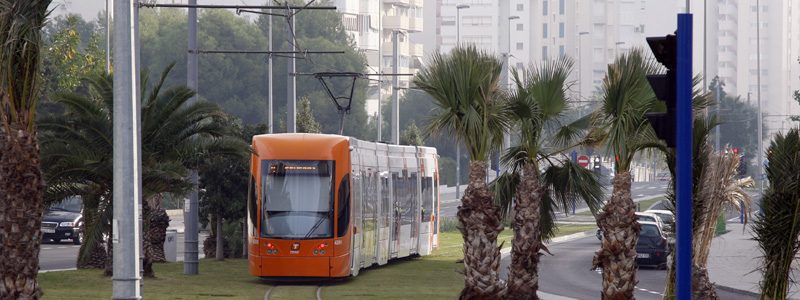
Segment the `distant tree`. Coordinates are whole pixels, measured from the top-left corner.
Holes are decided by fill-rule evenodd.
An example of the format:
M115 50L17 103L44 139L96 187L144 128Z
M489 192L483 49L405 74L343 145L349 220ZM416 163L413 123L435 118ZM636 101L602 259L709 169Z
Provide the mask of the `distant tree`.
M42 73L47 80L42 81L42 91L41 96L44 101L38 106L38 111L44 115L55 112L56 108L51 99L58 93L75 91L81 83L82 79L94 73L99 73L105 69L105 54L100 44L100 36L94 29L94 23L87 23L78 15L58 16L45 27L43 35L42 58Z
M400 144L407 145L421 146L424 145L421 131L419 129L416 125L413 119L411 122L401 135L400 140Z
M203 224L211 223L211 233L203 243L206 256L220 258L235 256L238 249L232 249L224 246L233 244L234 240L242 238L239 236L224 236L223 224L240 224L245 215L248 180L250 179L249 166L249 156L216 156L203 159L199 169L201 194L200 199L200 215ZM236 137L242 141L249 144L253 135L266 133L267 129L265 124L251 125L241 125L241 121L231 117L227 117L219 121L229 124Z
M311 108L311 103L307 97L303 97L303 98L299 100L300 107L297 113L297 132L310 133L321 133L321 128L320 123L315 120L314 114Z
M751 161L756 155L758 147L757 134L758 130L757 121L758 112L757 108L746 100L738 96L734 97L725 91L725 83L718 80L718 78L715 78L711 81L709 90L712 94L713 99L716 99L717 84L719 84L719 113L718 117L720 134L720 142L721 146L727 145L731 147L736 147L741 149L740 154L743 156L741 168L745 170L749 169L754 170L750 166ZM765 127L764 130L764 135L765 140L769 136ZM712 113L715 109L716 108L712 108Z

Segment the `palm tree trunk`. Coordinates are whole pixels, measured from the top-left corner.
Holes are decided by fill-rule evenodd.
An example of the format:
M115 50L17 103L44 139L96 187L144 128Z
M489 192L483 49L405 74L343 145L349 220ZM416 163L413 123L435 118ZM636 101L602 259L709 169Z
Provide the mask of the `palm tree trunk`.
M216 218L216 247L215 256L216 260L224 260L224 245L222 232L223 220L219 215Z
M516 191L514 207L514 221L513 225L514 235L511 252L512 260L509 269L507 299L539 299L537 295L538 285L538 275L539 251L541 246L539 222L540 216L541 195L542 191L538 176L538 172L534 163L526 162L523 167L523 175Z
M635 216L636 208L631 196L631 174L627 171L615 175L613 181L613 195L597 218L598 225L603 232L602 248L596 252L593 262L595 268L603 268L602 281L601 299L634 299L634 288L636 284L636 246L640 229Z
M99 217L98 213L99 209L100 195L83 195L83 224L84 240L81 244L78 253L79 253L76 264L77 268L81 269L86 268L104 268L106 257L106 251L101 241L96 240L87 233L89 227L96 222ZM89 252L88 256L84 255L85 252Z
M147 226L148 242L147 244L149 249L145 253L152 262L166 262L164 251L164 244L166 236L166 231L169 226L169 218L161 204L163 197L160 193L155 195L148 200L148 204L150 207L149 215L147 219Z
M150 230L150 223L149 221L153 210L150 206L146 200L142 204L142 214L143 226L142 249L144 252L144 256L142 268L143 270L143 276L148 277L155 277L154 271L152 267L153 262L152 257L152 248Z
M470 161L469 184L462 199L462 204L458 210L457 216L462 225L460 229L464 242L464 264L465 286L460 295L460 299L500 299L505 292L505 287L500 280L499 276L500 254L497 244L497 236L503 229L499 211L493 201L492 196L485 181L486 177L486 161Z
M710 281L710 280L707 268L698 264L694 264L693 268L692 283L692 299L703 300L715 300L719 299L714 286Z
M39 164L39 148L36 136L12 124L10 132L0 127L0 251L3 257L0 261L0 299L39 299L42 294L37 279L39 267L39 255L42 235L40 226L44 207L43 200L43 179Z

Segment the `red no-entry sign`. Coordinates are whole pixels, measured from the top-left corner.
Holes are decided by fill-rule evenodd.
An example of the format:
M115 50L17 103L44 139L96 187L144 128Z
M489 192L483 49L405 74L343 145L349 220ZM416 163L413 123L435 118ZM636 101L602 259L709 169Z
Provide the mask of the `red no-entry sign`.
M588 156L584 155L580 155L577 160L577 163L582 167L588 167L590 160Z

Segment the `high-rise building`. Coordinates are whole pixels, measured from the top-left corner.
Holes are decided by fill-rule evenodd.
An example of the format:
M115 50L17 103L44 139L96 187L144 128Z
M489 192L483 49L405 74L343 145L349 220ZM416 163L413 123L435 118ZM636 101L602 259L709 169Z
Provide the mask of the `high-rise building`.
M423 44L414 42L410 38L410 34L421 32L423 28L423 0L334 0L333 3L341 14L344 26L347 31L353 38L357 47L367 58L367 71L371 73L392 73L394 64L393 51L393 35L398 34L398 58L399 73L412 74L416 73L421 65L423 55ZM379 108L378 99L380 93L384 100L391 92L392 77L381 77L383 83L381 93L377 81L370 87L367 98L367 113L374 114ZM400 76L400 88L407 88L412 78L408 76Z
M718 42L718 58L709 57L709 68L718 68L718 73L727 93L747 99L755 106L759 91L759 71L761 76L760 92L763 112L766 116L764 120L764 127L771 133L788 128L790 124L787 120L788 115L800 115L800 107L792 99L792 91L800 89L800 37L800 13L800 0L771 1L741 0L717 0L718 15L711 14L709 18L710 30L717 29L719 34L710 37Z

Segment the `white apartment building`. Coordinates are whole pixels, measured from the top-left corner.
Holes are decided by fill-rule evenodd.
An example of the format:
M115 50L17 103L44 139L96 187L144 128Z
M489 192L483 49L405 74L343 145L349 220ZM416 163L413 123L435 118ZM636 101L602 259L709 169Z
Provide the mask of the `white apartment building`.
M343 23L347 32L353 36L356 46L367 58L367 73L393 73L393 35L397 32L399 42L398 46L399 58L399 73L416 73L421 65L423 57L423 44L414 42L409 38L412 33L418 33L423 31L423 0L334 0L333 3L342 15ZM376 114L379 108L378 100L379 92L377 81L369 90L367 100L367 114ZM387 99L391 92L392 77L382 77L381 98ZM401 87L408 87L411 77L406 75L399 78Z
M761 80L760 89L763 111L766 115L763 126L771 133L786 129L791 126L786 116L800 114L800 108L792 99L792 91L800 89L800 65L797 60L800 56L800 0L769 1L743 0L716 0L718 12L709 11L709 23L718 25L709 27L709 31L718 30L719 35L714 35L719 44L718 58L710 57L709 70L717 68L720 78L725 85L726 92L747 99L755 106L759 91L758 78L758 41L760 41L760 66ZM757 31L757 13L760 8L760 32Z

